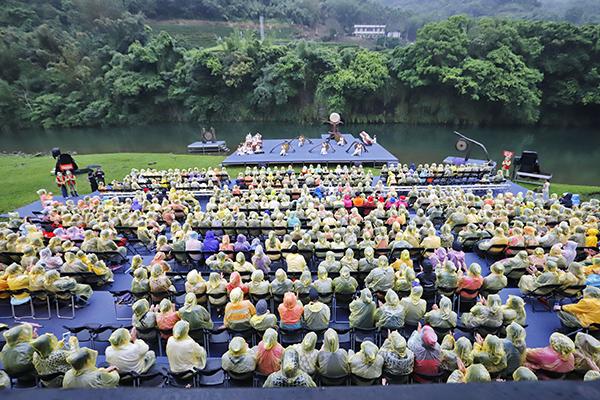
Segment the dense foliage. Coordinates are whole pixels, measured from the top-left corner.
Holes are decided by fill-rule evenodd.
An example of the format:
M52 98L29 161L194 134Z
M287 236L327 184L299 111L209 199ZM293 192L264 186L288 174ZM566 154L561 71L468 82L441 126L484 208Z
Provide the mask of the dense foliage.
M340 48L301 41L282 46L259 42L255 37L230 36L216 49L184 49L166 33L153 32L145 26L141 15L127 12L121 0L8 0L0 12L0 114L4 128L30 125L53 126L88 126L108 124L133 124L171 120L276 120L313 121L336 109L353 121L480 124L596 124L600 115L600 26L559 23L453 17L424 27L413 44L391 50L377 51L358 48Z

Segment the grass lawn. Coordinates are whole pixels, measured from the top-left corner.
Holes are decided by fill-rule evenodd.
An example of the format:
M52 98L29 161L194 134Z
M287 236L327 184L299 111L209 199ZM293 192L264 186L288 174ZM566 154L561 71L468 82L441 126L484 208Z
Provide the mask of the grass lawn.
M578 185L555 183L551 183L550 188L550 192L558 194L560 196L564 193L568 192L576 194L580 194L581 201L586 201L592 198L596 198L600 199L600 186L594 186ZM528 184L518 183L527 189L536 190L541 190L541 186Z
M54 181L54 176L49 173L54 168L55 162L49 155L41 157L8 155L1 155L0 160L0 170L4 172L0 177L0 215L37 200L36 191L41 188L51 191L56 194L61 193ZM116 179L121 179L133 168L146 168L150 167L160 169L197 167L201 168L217 166L225 158L221 156L212 156L181 154L147 153L119 153L115 154L77 155L74 158L80 167L93 164L101 165L106 175L106 182ZM77 180L79 194L86 194L90 192L90 186L86 175L78 175ZM237 173L235 169L229 169L231 173Z

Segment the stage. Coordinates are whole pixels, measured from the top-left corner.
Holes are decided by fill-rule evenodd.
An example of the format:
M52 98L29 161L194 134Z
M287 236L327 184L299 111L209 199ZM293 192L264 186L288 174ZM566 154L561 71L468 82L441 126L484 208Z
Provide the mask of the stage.
M361 141L350 134L343 134L346 144L342 146L337 145L334 141L330 141L332 149L327 155L321 155L321 145L328 140L329 134L324 134L319 138L312 138L299 148L297 139L292 140L290 152L284 156L280 156L281 144L290 139L263 139L263 153L240 155L236 153L229 156L222 162L222 166L238 166L255 165L262 166L278 164L320 164L324 165L331 164L361 164L365 166L380 166L386 164L398 164L398 159L382 146L376 143L370 146L365 146L366 150L359 156L352 156L354 150L353 143Z

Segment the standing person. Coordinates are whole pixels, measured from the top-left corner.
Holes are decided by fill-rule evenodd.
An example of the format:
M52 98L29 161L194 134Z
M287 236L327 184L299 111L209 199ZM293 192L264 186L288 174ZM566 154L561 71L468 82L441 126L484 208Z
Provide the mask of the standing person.
M52 148L52 157L56 159L55 174L61 172L63 173L70 169L73 172L79 169L77 164L71 155L66 153L61 153L60 148Z
M68 198L67 179L63 174L62 172L57 172L56 176L55 181L58 187L60 188L63 198Z

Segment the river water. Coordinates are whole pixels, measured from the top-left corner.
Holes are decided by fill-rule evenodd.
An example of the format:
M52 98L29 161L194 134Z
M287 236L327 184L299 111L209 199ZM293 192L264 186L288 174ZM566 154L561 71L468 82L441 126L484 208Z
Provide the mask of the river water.
M503 150L510 150L518 154L523 150L533 150L539 153L542 170L554 174L553 182L600 185L600 130L589 128L553 128L533 127L521 128L503 127L499 128L461 128L460 132L485 144L491 157L500 163ZM147 126L44 130L35 129L0 135L0 150L8 152L20 151L28 153L45 152L58 145L63 151L75 151L79 153L144 152L162 152L185 153L187 144L199 139L200 124L166 123ZM364 129L372 135L376 133L378 141L387 148L403 162L439 162L447 156L460 154L453 148L457 137L452 134L453 128L442 126L416 126L397 124L381 124L377 125L350 125L342 127L342 131L355 134ZM226 141L229 148L234 149L248 132L261 132L264 138L290 138L303 134L308 137L317 137L328 129L326 125L306 125L256 122L252 123L217 123L213 125L216 130L218 139ZM480 150L473 150L471 158L480 158L484 156Z

